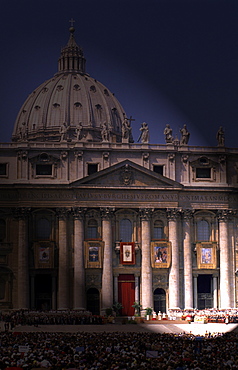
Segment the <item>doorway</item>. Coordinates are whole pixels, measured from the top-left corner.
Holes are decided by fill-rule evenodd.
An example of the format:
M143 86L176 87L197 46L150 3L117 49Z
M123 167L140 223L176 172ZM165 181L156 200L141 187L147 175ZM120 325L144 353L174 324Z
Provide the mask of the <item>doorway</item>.
M100 313L100 302L99 293L98 289L94 288L89 288L87 292L87 310L91 312L94 315L99 315Z
M165 313L166 311L166 294L165 290L161 288L158 288L154 290L154 311L155 311L157 315L160 310L161 313Z
M51 309L52 307L52 276L49 274L39 274L35 276L34 284L35 298L35 307L37 310L41 310L46 311Z
M197 281L198 301L198 309L212 308L213 306L213 302L212 283L212 275L208 274L202 274L204 275L199 275Z
M133 307L131 306L134 304L135 300L135 278L133 274L120 274L118 278L118 302L122 304L123 309L122 307L121 314L124 316L133 316L135 311Z

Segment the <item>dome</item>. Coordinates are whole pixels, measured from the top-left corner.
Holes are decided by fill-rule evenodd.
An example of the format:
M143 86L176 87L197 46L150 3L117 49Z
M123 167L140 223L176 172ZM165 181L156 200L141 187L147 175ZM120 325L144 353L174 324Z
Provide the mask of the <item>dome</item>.
M122 142L122 127L125 120L130 129L130 121L127 120L124 110L113 94L101 83L85 72L85 60L82 49L76 43L74 37L74 28L70 27L70 37L67 45L61 50L61 54L58 62L58 72L53 77L42 84L32 92L26 100L21 108L16 120L12 137L12 141L78 141L82 140L87 141L98 141ZM134 142L130 133L129 141Z

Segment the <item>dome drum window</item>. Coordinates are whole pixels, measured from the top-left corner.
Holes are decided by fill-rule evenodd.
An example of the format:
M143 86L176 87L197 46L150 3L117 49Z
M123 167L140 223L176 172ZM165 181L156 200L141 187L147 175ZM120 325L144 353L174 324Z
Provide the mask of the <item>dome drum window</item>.
M63 90L65 88L61 85L58 85L56 89L58 92Z
M54 103L53 106L55 108L59 108L60 106L60 104L56 103Z
M52 176L52 165L50 164L36 164L36 176Z
M79 91L81 89L79 85L77 84L76 83L73 87L73 88L75 91Z
M75 108L82 108L82 104L79 102L75 102L74 105Z
M93 84L90 88L90 92L91 90L94 94L96 92L96 88Z
M192 177L193 181L216 181L216 170L218 165L219 164L208 158L203 156L192 162L191 161Z
M43 177L56 178L57 176L57 169L59 160L60 159L55 157L51 156L46 153L42 153L37 156L29 159L32 169L32 177L34 178Z

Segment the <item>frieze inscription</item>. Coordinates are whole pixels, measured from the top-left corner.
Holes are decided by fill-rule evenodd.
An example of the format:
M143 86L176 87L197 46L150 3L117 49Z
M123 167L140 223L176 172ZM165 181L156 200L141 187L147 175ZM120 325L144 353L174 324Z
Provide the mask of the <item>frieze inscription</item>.
M84 189L54 190L43 191L38 189L30 190L21 189L17 191L12 191L8 190L0 192L0 202L23 201L34 201L39 202L50 201L54 202L63 201L106 201L117 202L115 201L132 202L161 202L159 203L173 202L177 203L177 206L190 203L206 203L221 204L236 203L238 202L238 198L231 194L214 193L214 192L204 194L201 192L200 194L182 193L178 192L152 191L146 191L135 190L131 191L109 190L88 190Z

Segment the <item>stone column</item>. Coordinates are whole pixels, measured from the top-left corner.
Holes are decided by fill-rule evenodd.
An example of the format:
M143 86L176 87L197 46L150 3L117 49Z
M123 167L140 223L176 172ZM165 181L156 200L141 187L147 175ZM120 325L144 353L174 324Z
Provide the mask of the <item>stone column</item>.
M103 313L106 308L112 307L113 303L113 280L112 257L112 219L114 208L101 208L102 226L102 233L104 244L103 264L102 281L102 302L101 306Z
M218 296L217 292L218 293L217 289L218 287L217 280L217 276L215 275L213 275L213 307L216 308L218 307Z
M84 215L85 209L79 208L73 208L74 226L74 288L73 292L74 296L74 309L82 310L86 308L86 302L85 281L84 246Z
M230 212L227 210L222 210L218 212L219 228L219 235L220 257L220 308L224 308L231 307L231 300L230 285L229 262L229 256L228 233L228 224Z
M197 285L197 281L198 275L194 275L194 279L193 277L194 281L194 308L198 308L198 294Z
M179 291L180 287L179 280L179 256L178 233L178 229L177 222L179 215L180 217L180 212L176 209L170 209L167 211L169 230L169 240L172 244L171 259L171 265L169 273L169 308L171 309L175 308L180 307Z
M153 307L152 277L151 256L151 229L150 220L153 209L140 209L141 225L141 249L142 253L141 270L141 301L142 309L149 307Z
M140 302L139 286L139 276L137 275L135 275L135 302L139 302L138 303Z
M57 209L59 221L59 257L58 280L58 310L64 310L69 308L69 260L67 240L67 226L68 210L64 208Z
M29 308L29 271L28 248L28 215L31 209L25 208L17 209L18 225L18 274L17 278L18 300L18 309L25 309Z
M191 235L191 220L193 215L193 211L191 210L184 210L183 215L183 225L184 227L183 232L184 240L183 238L184 256L184 299L185 309L192 308L193 308L193 293L192 262L192 258Z

